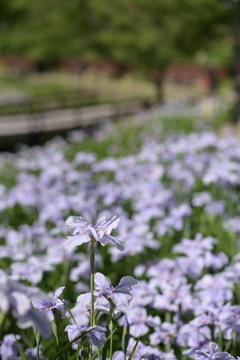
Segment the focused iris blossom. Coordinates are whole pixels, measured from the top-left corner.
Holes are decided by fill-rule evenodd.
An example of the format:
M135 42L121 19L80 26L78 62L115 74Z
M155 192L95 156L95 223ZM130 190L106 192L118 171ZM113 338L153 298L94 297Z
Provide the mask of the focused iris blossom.
M84 243L91 242L92 239L99 242L104 246L110 242L114 244L120 251L124 250L124 245L121 241L110 235L111 231L117 226L120 219L117 215L108 215L100 219L96 225L91 224L83 217L69 216L65 223L69 231L73 236L68 236L68 240L63 243L63 247L68 251L72 250L76 247Z
M33 306L38 310L46 315L50 321L54 320L54 310L56 309L60 310L62 314L62 318L65 318L67 315L66 309L63 302L59 298L60 295L65 288L66 287L60 287L54 292L53 296L52 294L48 294L46 297L42 298L34 298L32 301Z
M95 283L94 290L94 296L99 297L103 296L108 299L112 299L110 300L117 306L123 305L124 306L128 306L133 297L131 293L132 289L132 286L137 284L139 282L130 276L126 276L121 279L119 285L115 286L116 287L112 286L110 279L99 272L95 274L94 283Z
M82 313L90 313L91 294L90 292L88 293L79 295L77 299L77 305L70 311L74 314L75 320L78 315L78 314ZM101 296L96 298L94 304L94 308L95 312L104 313L108 314L110 311L110 306L109 302L105 297ZM114 309L114 313L117 314L120 312L118 310ZM88 320L87 323L89 322Z
M212 342L210 342L209 349L210 353L209 354L203 351L199 350L196 351L196 353L199 359L202 360L233 360L234 358L233 356L226 352L221 352L218 350L218 346L216 343Z

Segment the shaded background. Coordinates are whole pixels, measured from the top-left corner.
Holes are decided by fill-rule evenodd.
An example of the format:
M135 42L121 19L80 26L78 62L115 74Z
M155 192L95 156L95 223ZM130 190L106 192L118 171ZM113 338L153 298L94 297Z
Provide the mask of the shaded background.
M141 99L145 107L150 106L153 102L163 103L165 99L177 97L189 98L217 93L225 88L234 94L234 106L231 117L234 123L238 122L240 111L240 43L239 39L240 27L240 6L238 0L160 0L152 2L145 0L116 0L110 3L105 0L54 0L50 1L22 0L0 0L0 115L33 113L45 110L80 107L86 105L106 104L132 99Z

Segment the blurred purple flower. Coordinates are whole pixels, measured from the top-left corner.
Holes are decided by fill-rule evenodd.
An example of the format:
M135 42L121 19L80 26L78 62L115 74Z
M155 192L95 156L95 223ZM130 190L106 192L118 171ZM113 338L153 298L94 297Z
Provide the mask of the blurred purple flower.
M147 312L145 308L129 308L129 311L127 311L128 320L130 327L130 334L135 337L143 336L149 332L149 327L154 327L159 326L161 321L159 317L157 316L153 317L151 316L147 316Z
M28 327L35 326L42 336L47 338L52 335L51 326L46 317L42 314L32 308L31 299L35 296L40 293L39 289L28 286L15 282L8 278L6 274L0 269L0 309L6 314L10 309L13 316L18 319L17 325L22 328L26 328Z
M209 346L209 350L210 352L208 353L201 350L197 350L196 353L199 359L202 360L233 360L234 358L233 356L226 352L221 352L218 350L218 346L216 343L212 342L210 342Z
M18 347L17 344L17 340L21 339L20 335L8 334L3 337L3 341L0 342L0 351L1 359L4 360L12 360L17 359L17 355L19 355Z
M93 345L97 347L101 347L106 340L106 337L105 332L108 330L104 327L98 326L87 327L89 326L73 325L68 325L65 329L68 333L69 342L70 341L72 341L81 335L86 333L86 335L79 339L75 341L74 340L74 344L79 344L87 337L89 338L89 342L93 344Z
M158 329L150 335L150 344L153 345L157 345L160 343L168 344L169 343L173 343L177 336L177 332L176 325L171 323L165 322L160 325L160 329Z
M50 321L54 320L54 309L56 309L60 310L62 314L62 318L65 318L67 315L66 309L63 302L59 299L59 297L62 292L65 288L66 287L60 287L54 292L53 296L52 294L48 294L46 297L42 298L33 298L32 303L34 308L35 308L46 315Z

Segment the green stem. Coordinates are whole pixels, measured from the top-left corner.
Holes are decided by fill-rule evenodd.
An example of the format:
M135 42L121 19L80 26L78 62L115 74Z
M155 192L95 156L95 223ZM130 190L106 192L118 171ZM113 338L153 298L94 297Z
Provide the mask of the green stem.
M95 250L94 246L95 244L95 240L96 239L92 238L90 248L90 258L91 276L90 280L91 298L91 321L90 325L93 326L95 325L94 312L94 283L95 265Z
M37 350L36 359L39 360L40 360L40 349L41 337L39 333L40 332L38 332L34 329L35 338L36 340Z
M109 314L110 324L109 326L110 330L110 360L112 360L113 352L113 329L114 325L113 322L114 310L114 306L111 300L109 300L110 304L110 310Z
M215 326L213 322L210 326L211 334L211 341L214 342L215 342Z

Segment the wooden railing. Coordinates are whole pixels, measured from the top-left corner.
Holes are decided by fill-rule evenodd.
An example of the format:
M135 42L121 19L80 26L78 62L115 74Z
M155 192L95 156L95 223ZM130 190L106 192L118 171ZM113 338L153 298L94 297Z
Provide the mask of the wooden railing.
M82 89L84 90L73 91L62 94L48 96L44 95L40 96L36 98L28 98L20 100L19 101L0 104L0 116L5 115L14 115L19 114L26 113L30 114L60 109L71 108L96 104L98 101L98 94L95 92Z
M31 134L44 133L55 131L65 130L84 127L100 123L104 120L133 114L146 107L147 103L141 100L130 100L132 101L127 101L116 104L109 105L83 106L85 107L58 110L44 111L32 113L27 113L19 115L0 116L0 137L5 137Z

